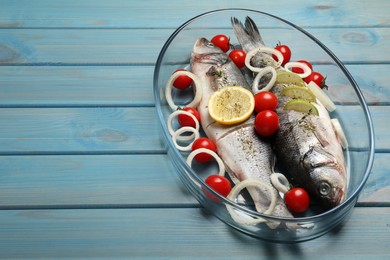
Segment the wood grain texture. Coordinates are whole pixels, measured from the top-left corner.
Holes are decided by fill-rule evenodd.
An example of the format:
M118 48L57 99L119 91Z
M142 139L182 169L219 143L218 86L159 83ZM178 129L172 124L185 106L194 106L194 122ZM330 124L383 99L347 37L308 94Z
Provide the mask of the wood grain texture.
M13 66L9 67L5 66L0 69L0 106L6 107L41 106L49 107L62 106L93 106L97 107L102 106L154 106L152 78L154 66L54 66L45 67L39 66Z
M105 259L151 258L158 259L239 259L258 259L264 257L320 259L339 258L368 259L366 258L384 259L390 254L389 229L390 210L383 208L372 208L368 209L356 208L351 218L342 228L315 240L309 242L293 245L267 243L244 235L228 227L217 219L200 209L157 209L73 210L1 211L0 257L9 258L21 258L36 259L40 258Z
M148 155L90 155L80 156L74 155L62 156L0 156L0 208L19 207L49 207L53 208L86 207L167 207L171 205L175 207L199 205L195 200L185 189L178 177L169 157L165 154L157 155L152 154Z
M214 0L184 1L66 0L52 1L0 0L0 259L257 259L261 258L284 259L388 259L390 254L390 185L388 175L390 167L390 137L389 133L390 93L389 83L390 1L338 1L312 2L304 0L290 1L226 1ZM189 19L206 11L232 7L251 8L277 15L302 27L326 45L348 68L369 104L376 134L375 163L351 217L343 226L320 238L296 245L270 244L244 235L230 228L203 209L180 181L162 140L153 95L153 69L162 46L175 29ZM354 169L363 167L366 154L363 148L367 134L363 126L364 120L355 101L355 94L344 77L336 76L336 67L331 65L326 57L312 58L319 49L303 38L291 38L280 25L262 23L262 32L268 46L273 46L280 40L293 48L292 60L305 59L313 61L315 70L326 71L330 88L328 92L339 108L336 113L344 124L348 124L347 135L357 137L351 142L352 156L358 158ZM186 45L180 41L172 58L181 66L187 62L192 42ZM203 30L198 33L190 32L184 37L195 39L201 36L212 37L217 30ZM214 25L220 33L232 35L228 22Z
M0 64L11 65L21 65L25 64L49 66L70 65L153 65L156 61L159 53L166 40L175 31L171 29L109 29L105 30L87 29L71 29L67 30L57 29L1 29L0 42ZM323 29L313 29L307 30L336 54L339 59L345 63L380 63L389 62L390 56L385 54L390 41L390 31L386 28L327 28ZM330 62L324 55L318 55L320 48L302 34L298 39L287 33L287 29L262 29L262 33L267 46L274 46L280 41L290 45L294 51L293 59L307 59L313 61L317 55L318 62ZM187 43L180 43L177 47L177 52L172 53L172 60L183 60L184 53L188 56L195 40L200 37L206 37L211 38L217 31L202 29L197 33L191 32L192 41L187 40ZM232 30L220 30L219 32L234 36Z
M122 108L84 108L21 108L4 108L0 110L0 146L3 154L9 152L30 154L49 153L85 153L104 152L108 154L113 153L132 153L155 152L160 153L165 151L160 139L155 108L146 107Z
M199 204L186 189L180 180L170 158L165 154L158 155L152 154L142 154L138 155L89 155L11 156L0 156L0 208L70 208L91 207L100 208L115 207L119 208L126 207L130 208L145 207L188 207L195 206ZM374 167L359 199L358 206L362 203L371 205L390 205L390 199L388 191L390 181L387 177L387 172L390 167L390 156L386 153L380 153L376 155ZM358 152L352 156L359 156Z

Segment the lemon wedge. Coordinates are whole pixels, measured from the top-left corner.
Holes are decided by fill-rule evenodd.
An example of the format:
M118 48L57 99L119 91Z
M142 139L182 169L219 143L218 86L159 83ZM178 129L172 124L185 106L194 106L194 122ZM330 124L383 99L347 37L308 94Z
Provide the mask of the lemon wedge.
M303 80L298 74L288 71L277 71L276 84L290 84L300 86L305 86L305 82Z
M285 104L283 108L285 110L293 110L299 112L305 113L319 116L317 108L311 103L305 100L301 99L293 99Z
M311 102L315 102L316 101L316 97L307 87L297 86L287 86L281 91L281 95L284 96L288 96L295 99L303 99Z
M209 100L208 107L210 116L217 122L221 124L228 125L237 124L242 122L248 119L252 114L254 110L255 105L254 98L253 94L248 90L242 87L238 86L229 86L220 89L212 94Z

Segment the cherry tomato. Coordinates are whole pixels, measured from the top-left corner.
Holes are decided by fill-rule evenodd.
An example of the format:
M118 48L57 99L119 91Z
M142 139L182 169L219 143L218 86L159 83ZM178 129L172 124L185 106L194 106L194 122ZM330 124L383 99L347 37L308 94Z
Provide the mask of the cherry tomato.
M265 110L258 113L255 118L255 129L257 133L261 136L263 136L267 137L273 135L277 130L279 126L279 121L278 116L274 111L270 110Z
M184 75L180 75L182 76L177 77L175 81L173 82L173 86L178 89L184 89L188 88L191 84L192 83L192 79L189 77ZM184 69L179 69L174 72L181 71L187 71Z
M293 188L291 189L285 193L284 198L286 205L291 212L294 213L302 213L306 211L308 209L310 201L308 193L303 189L301 188Z
M237 67L241 69L242 68L245 66L245 62L246 54L243 50L235 49L237 50L232 50L229 54L230 59L235 63Z
M207 177L205 181L207 185L211 187L214 190L221 195L225 197L227 197L231 190L232 189L230 181L226 178L222 176L218 175L211 175ZM216 202L219 202L218 198L205 189L203 189L204 192L208 198Z
M260 92L254 96L255 100L255 111L258 113L265 110L275 110L278 104L278 99L276 95L271 92L263 91L264 92Z
M214 142L207 138L203 137L201 137L194 141L194 142L192 145L192 151L193 151L200 148L205 148L215 152L217 151L217 148ZM205 162L210 161L213 157L210 155L206 153L199 153L193 158L197 161L202 163Z
M304 70L298 67L293 67L292 70L292 72L299 74L305 73L304 72ZM311 70L313 69L312 64L305 60L298 60L297 62L303 63L307 65Z
M227 35L219 34L221 35L217 35L212 38L211 41L215 46L219 47L222 51L227 52L230 48L230 42L229 37L225 36Z
M283 60L282 65L286 65L285 64L290 61L291 56L291 52L290 48L286 45L278 45L274 48L279 51L280 51L283 56L284 59ZM277 62L278 58L274 55L272 55L275 61L276 60Z
M179 114L178 116L178 120L179 124L183 127L185 126L189 126L195 128L196 124L192 117L189 116L184 114ZM198 121L199 123L200 121L200 116L199 112L195 109L190 107L186 107L182 110L188 112L195 116Z
M317 72L313 71L308 77L304 78L304 81L308 84L312 81L318 85L319 87L323 89L323 88L327 89L328 88L326 84L325 79L323 75Z

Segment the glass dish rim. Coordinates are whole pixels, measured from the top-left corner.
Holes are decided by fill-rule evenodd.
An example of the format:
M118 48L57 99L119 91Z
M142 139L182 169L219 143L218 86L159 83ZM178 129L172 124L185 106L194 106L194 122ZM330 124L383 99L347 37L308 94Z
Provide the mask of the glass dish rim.
M298 26L284 19L266 12L251 9L241 8L226 8L224 9L217 9L202 13L188 20L180 26L172 33L163 46L159 54L155 65L153 83L155 104L159 119L162 125L164 137L175 154L179 159L178 161L181 167L183 167L188 175L200 185L207 190L220 199L223 204L231 206L245 212L251 216L255 217L268 219L272 221L307 222L315 221L339 212L343 208L347 207L357 198L365 184L370 174L374 160L375 146L374 129L371 115L368 106L360 89L355 81L347 69L332 51L310 33ZM284 217L277 217L270 215L266 215L239 205L222 196L211 189L204 182L192 169L186 162L178 150L174 149L174 145L169 135L168 137L166 122L160 119L165 117L159 107L161 107L160 96L160 92L158 86L159 69L166 51L177 35L187 26L196 20L215 13L224 12L240 12L240 11L264 15L283 22L304 34L321 47L333 60L345 75L357 94L361 106L367 123L368 133L368 149L369 157L365 168L365 172L362 180L349 197L340 205L324 212L313 216L292 218Z

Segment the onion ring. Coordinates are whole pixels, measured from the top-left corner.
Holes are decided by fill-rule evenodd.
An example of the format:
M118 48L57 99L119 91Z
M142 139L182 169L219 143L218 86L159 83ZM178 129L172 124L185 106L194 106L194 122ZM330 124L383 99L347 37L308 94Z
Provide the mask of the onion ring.
M194 120L195 124L195 128L198 133L199 131L200 126L199 122L195 116L189 112L182 110L177 110L175 111L169 115L167 122L169 132L171 135L172 137L175 133L175 130L173 129L172 122L174 117L179 115L182 114L189 116ZM195 132L189 136L180 136L180 135L176 137L176 140L181 141L185 141L190 140L194 138Z
M267 91L268 91L272 88L276 81L277 75L276 71L272 66L268 66L264 68L256 75L256 76L253 82L252 89L253 94L255 95L260 92ZM259 82L262 77L268 73L272 73L272 77L270 81L268 82L266 86L259 90L258 87Z
M171 108L172 110L176 110L180 107L176 106L172 98L171 88L172 90L173 82L180 76L186 76L190 77L193 81L194 91L195 95L193 100L188 104L185 106L189 107L193 107L193 108L197 107L202 97L203 91L200 78L194 74L188 71L175 71L170 77L167 82L165 92L166 100L168 104Z
M297 62L289 62L284 65L284 68L289 71L294 67L297 67L302 69L303 71L303 73L295 73L298 75L302 78L305 78L309 76L312 72L312 71L305 63Z
M280 51L277 50L272 48L264 47L261 46L250 51L246 54L245 63L246 67L252 71L255 72L259 72L263 69L258 67L254 67L250 64L250 60L259 52L262 52L270 54L274 54L278 59L276 68L277 67L280 67L284 59L283 56Z
M193 132L194 136L194 140L195 140L200 137L199 131L192 127L182 127L175 131L172 137L172 139L174 143L176 148L181 151L189 151L193 148L192 147L193 142L186 146L181 146L177 144L178 136L183 133L186 132Z
M333 102L327 95L315 82L311 81L307 86L316 97L321 104L330 112L334 111L336 109L336 105Z
M263 213L261 214L272 214L276 206L277 196L277 194L271 186L260 180L256 179L247 179L243 181L242 181L233 187L233 188L227 197L229 200L234 201L241 191L243 189L247 187L261 186L265 187L270 190L271 194L271 202L269 208ZM231 216L237 223L249 225L254 225L260 223L262 223L268 221L262 218L254 218L247 216L245 217L249 217L248 219L244 219L243 217L236 214L236 213L230 205L226 205L226 207L228 211Z
M187 164L191 165L194 158L194 157L200 153L206 153L210 155L217 161L219 168L219 173L217 173L221 176L224 176L225 174L225 166L221 158L213 151L209 149L204 148L200 148L191 152L188 156L186 162L187 160Z
M273 173L270 175L270 179L273 186L280 192L284 194L285 193L290 189L289 184L289 182L285 176L286 175L284 175L280 173Z

